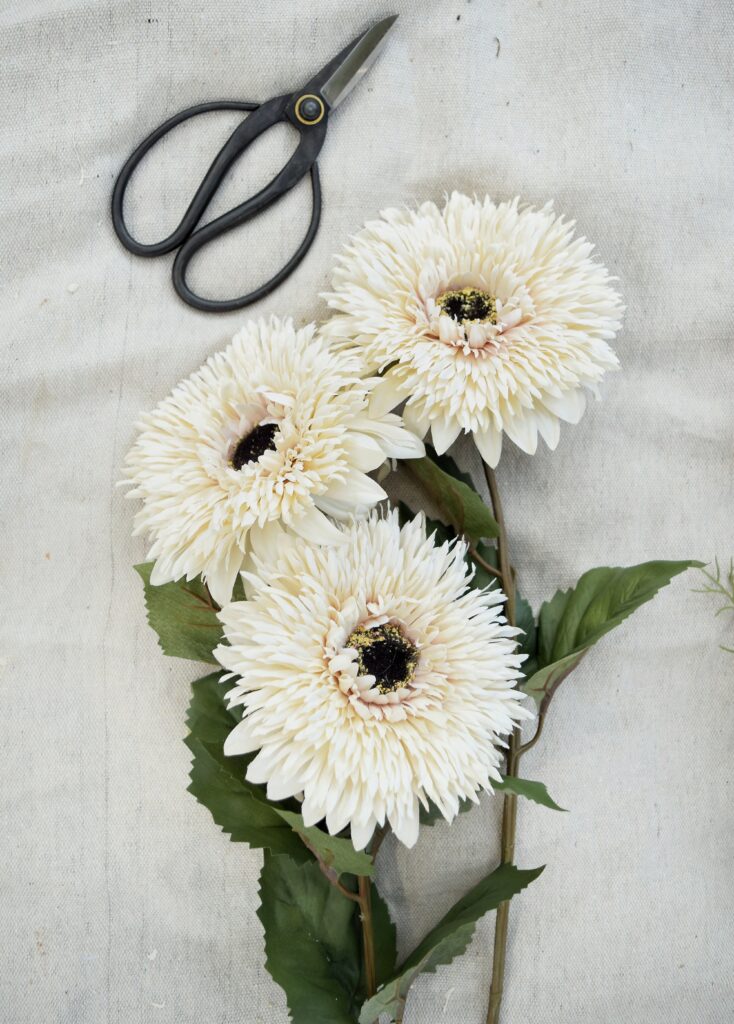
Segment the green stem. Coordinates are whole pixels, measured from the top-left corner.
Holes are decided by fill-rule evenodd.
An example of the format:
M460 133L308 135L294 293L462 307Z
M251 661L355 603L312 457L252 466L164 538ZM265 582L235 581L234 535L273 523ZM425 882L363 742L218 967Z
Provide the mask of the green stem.
M514 627L516 621L514 573L510 561L508 541L501 502L494 472L485 465L485 472L494 515L499 527L498 545L498 559L506 599L505 612L508 623ZM510 902L506 901L499 905L496 916L492 975L487 1020L487 1024L499 1024L505 966ZM504 796L501 841L501 864L512 863L514 856L516 832L517 800L516 795L508 792ZM516 728L509 737L506 762L506 776L516 776L522 751L520 730Z
M357 876L358 886L356 893L343 885L334 869L325 863L303 834L301 834L302 841L315 857L324 876L344 897L356 903L359 908L359 916L362 933L362 944L367 998L374 996L376 989L376 968L371 896L371 879L367 876ZM370 850L373 863L378 850L389 830L387 825L376 831Z
M365 979L367 998L373 997L376 990L376 976L374 942L371 900L371 883L368 876L358 876L358 891L363 942L363 955L365 971Z
M507 599L506 604L506 618L511 625L515 625L515 596L514 573L510 562L507 536L502 506L494 472L485 463L485 471L494 517L499 527L498 548L499 571L502 577L504 591Z
M521 744L517 751L518 757L523 755L533 747L538 742L541 737L545 720L545 709L541 709L538 714L536 729L534 735L526 742Z
M480 555L476 549L469 547L469 553L473 559L489 573L501 579L502 579L502 573L499 569L488 562Z

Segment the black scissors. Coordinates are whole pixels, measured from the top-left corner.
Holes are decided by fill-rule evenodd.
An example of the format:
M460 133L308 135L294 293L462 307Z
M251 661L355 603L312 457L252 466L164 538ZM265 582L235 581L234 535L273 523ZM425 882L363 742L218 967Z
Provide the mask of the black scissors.
M346 47L300 90L271 99L261 104L243 101L214 101L187 108L164 122L137 147L125 163L117 179L112 196L112 217L115 230L123 246L137 255L153 257L178 249L172 272L174 286L179 296L190 305L203 311L224 312L242 308L268 295L297 267L310 247L317 232L321 209L321 189L316 159L324 142L329 116L371 66L387 33L397 19L397 14L376 23ZM166 238L157 243L143 244L132 237L126 227L123 215L124 194L133 172L150 149L173 128L195 115L218 110L253 111L234 131L211 165L177 228ZM309 228L298 249L283 268L267 282L246 295L228 300L207 299L193 293L186 283L186 270L191 259L203 246L263 211L300 181L309 171L311 175L313 209ZM196 230L196 226L231 166L255 139L275 124L284 121L292 123L301 134L298 147L283 168L269 184L245 202Z

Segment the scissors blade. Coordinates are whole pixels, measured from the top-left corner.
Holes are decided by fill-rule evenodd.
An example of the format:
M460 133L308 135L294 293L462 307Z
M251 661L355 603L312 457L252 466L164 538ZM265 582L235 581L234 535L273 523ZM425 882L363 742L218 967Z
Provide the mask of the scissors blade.
M341 62L321 88L322 95L332 109L338 106L364 76L377 58L389 30L397 19L398 15L392 15L373 25L354 42Z

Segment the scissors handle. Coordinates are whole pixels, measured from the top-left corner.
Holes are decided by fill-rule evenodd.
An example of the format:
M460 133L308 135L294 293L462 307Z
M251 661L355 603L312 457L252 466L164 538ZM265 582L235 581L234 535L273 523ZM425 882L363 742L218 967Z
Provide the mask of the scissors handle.
M320 217L321 203L320 182L316 160L326 133L327 118L317 125L296 126L301 134L299 145L279 174L266 186L250 199L195 231L196 225L231 166L256 138L275 124L287 120L294 123L287 114L293 98L287 94L260 105L235 101L218 101L189 108L166 121L140 144L124 165L115 185L112 200L112 214L114 227L123 245L135 254L154 257L179 248L173 267L174 286L180 297L197 309L222 312L241 308L267 295L300 263L315 237ZM123 214L124 194L132 174L147 152L165 135L180 123L198 114L223 109L253 111L235 130L215 158L179 224L168 237L156 243L144 244L132 238L125 224ZM310 170L312 183L313 211L308 230L298 249L285 266L270 280L248 294L229 300L207 299L197 295L188 287L185 277L189 262L202 247L263 211L295 185Z
M168 237L156 243L143 243L134 238L128 230L124 219L123 209L125 192L135 170L153 146L177 126L197 115L222 110L255 111L260 104L244 101L214 101L193 106L181 111L164 122L142 141L124 164L116 181L112 197L112 217L115 230L122 244L132 253L142 256L153 257L165 254L180 246L185 239L194 229L214 190L210 189L204 192L205 178L179 224ZM207 179L213 168L214 163L208 172Z

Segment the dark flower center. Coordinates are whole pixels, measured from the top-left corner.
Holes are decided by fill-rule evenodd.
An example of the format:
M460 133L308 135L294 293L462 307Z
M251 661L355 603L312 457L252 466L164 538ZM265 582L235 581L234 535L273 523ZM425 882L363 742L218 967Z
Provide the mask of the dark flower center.
M447 291L438 297L437 302L443 312L457 322L485 322L497 324L496 299L486 292L475 288L465 288L460 290Z
M414 644L404 636L399 627L390 623L371 628L357 627L347 639L346 646L357 651L357 662L361 673L375 676L377 689L384 694L403 686L407 686L413 679L418 661L418 651Z
M275 438L278 428L276 423L266 423L257 425L237 443L231 458L231 464L235 470L240 470L244 465L257 460L267 451L275 449Z

